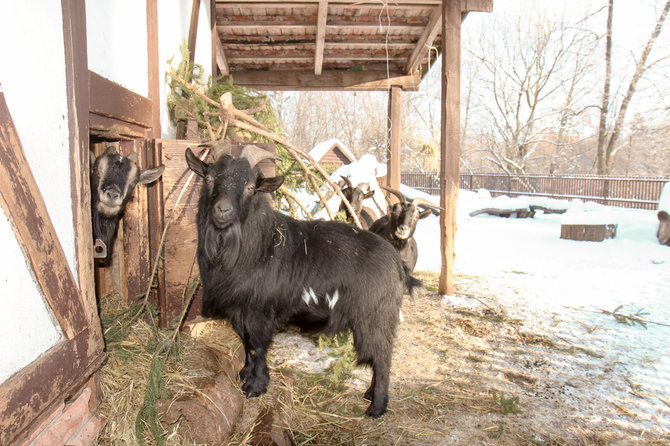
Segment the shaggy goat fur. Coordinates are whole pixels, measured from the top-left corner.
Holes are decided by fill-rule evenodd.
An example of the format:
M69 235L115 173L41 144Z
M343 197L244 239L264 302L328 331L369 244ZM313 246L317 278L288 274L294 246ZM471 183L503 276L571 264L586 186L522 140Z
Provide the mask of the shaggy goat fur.
M186 158L190 168L204 179L198 210L198 259L203 291L203 315L227 319L241 338L245 349L245 364L240 374L245 394L249 397L266 393L269 378L266 357L275 330L290 325L327 333L352 329L359 363L372 365L373 379L364 397L372 401L366 412L371 417L386 413L393 340L398 322L404 288L416 287L421 283L409 275L392 246L378 236L343 223L320 221L299 221L272 210L264 193L276 190L283 183L283 177L263 178L247 159L222 155L212 164L203 163L188 148Z

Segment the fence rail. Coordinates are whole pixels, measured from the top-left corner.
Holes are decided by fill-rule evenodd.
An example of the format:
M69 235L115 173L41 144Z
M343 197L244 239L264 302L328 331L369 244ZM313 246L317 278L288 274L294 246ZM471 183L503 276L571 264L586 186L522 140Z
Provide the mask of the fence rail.
M515 196L523 195L549 197L559 199L572 199L577 198L587 201L594 201L602 204L621 207L656 210L661 191L668 178L634 178L610 176L588 176L566 175L559 176L539 175L525 175L511 176L503 174L477 174L461 173L460 178L460 188L470 190L486 189L494 196L502 195ZM401 173L402 184L416 188L432 195L439 195L439 175L435 173Z

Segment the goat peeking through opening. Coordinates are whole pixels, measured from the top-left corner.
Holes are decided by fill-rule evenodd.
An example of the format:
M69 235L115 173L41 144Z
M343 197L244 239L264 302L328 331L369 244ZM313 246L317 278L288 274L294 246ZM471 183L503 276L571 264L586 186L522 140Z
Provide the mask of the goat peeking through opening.
M372 417L382 416L387 410L392 348L404 290L410 291L421 283L409 274L391 244L374 234L356 229L344 223L321 221L299 221L273 210L264 195L279 188L284 177L263 178L256 165L259 161L274 156L256 146L245 146L240 158L233 158L228 149L216 155L211 164L200 161L189 148L185 154L190 169L204 179L197 214L198 242L197 253L203 292L203 316L228 319L242 340L245 350L245 364L239 375L247 398L266 393L269 377L266 356L275 330L290 325L331 334L352 329L359 364L371 365L373 372L372 381L364 397L372 402L365 412Z
M108 266L111 262L111 251L116 235L118 223L122 217L127 204L131 199L134 188L139 184L148 184L158 179L166 167L162 165L141 171L137 164L137 155L133 153L126 157L119 154L114 145L110 144L102 155L97 158L90 152L90 176L92 227L94 246L94 256L97 260L97 265Z

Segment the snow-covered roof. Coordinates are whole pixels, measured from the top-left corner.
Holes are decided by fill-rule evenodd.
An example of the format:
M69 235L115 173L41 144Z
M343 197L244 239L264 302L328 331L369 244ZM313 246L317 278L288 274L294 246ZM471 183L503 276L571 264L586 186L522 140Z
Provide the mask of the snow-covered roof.
M347 147L342 141L337 138L331 138L331 139L321 142L315 145L308 154L318 163L324 155L332 148L337 145L344 154L353 161L356 161L356 157Z

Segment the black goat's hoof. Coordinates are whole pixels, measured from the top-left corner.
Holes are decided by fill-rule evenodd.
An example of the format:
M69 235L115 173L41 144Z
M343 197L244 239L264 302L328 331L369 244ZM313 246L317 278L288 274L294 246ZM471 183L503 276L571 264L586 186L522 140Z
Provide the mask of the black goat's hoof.
M384 407L378 407L373 403L368 407L366 411L366 415L372 418L378 418L385 414L387 410L386 404L382 406Z
M251 374L250 370L245 367L239 372L239 376L240 382L244 383L245 382L250 378L252 374Z
M260 384L253 380L249 380L243 384L242 389L244 393L247 398L252 398L257 397L267 392L267 384L260 383Z

